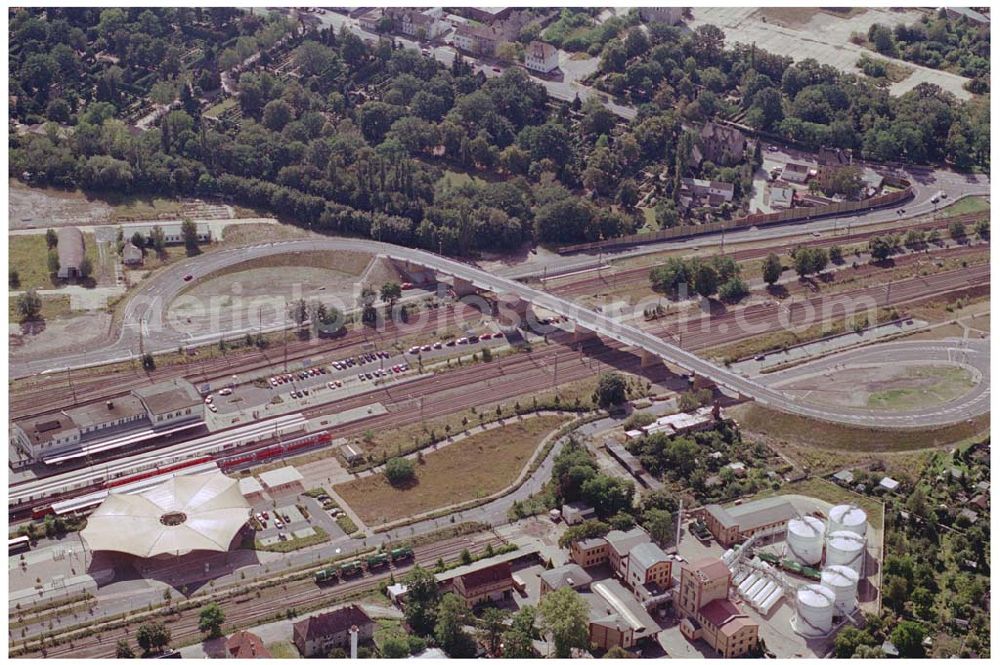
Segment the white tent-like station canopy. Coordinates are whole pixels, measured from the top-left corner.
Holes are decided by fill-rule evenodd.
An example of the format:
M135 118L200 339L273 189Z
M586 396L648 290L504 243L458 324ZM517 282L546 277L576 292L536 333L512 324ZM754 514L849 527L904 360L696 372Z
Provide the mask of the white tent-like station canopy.
M238 483L218 471L206 474L176 477L138 494L110 494L90 517L81 535L91 551L110 550L148 558L164 554L181 555L195 550L226 551L235 535L246 523L250 514L250 505L240 491Z

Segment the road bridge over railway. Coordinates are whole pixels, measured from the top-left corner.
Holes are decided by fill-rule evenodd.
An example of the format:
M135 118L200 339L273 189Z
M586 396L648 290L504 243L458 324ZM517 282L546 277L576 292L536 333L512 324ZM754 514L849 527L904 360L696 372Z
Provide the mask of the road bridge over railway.
M179 262L140 287L126 306L124 320L139 324L123 326L117 339L99 352L90 352L86 358L106 362L129 356L137 346L137 338L141 327L146 350L167 351L190 342L183 332L172 329L167 320L168 307L190 282L210 275L230 265L265 256L306 251L352 251L382 255L399 263L416 266L453 279L460 292L468 294L475 290L493 292L508 317L528 315L528 306L542 308L573 323L579 335L596 334L635 349L648 363L655 358L689 372L700 380L712 382L724 392L793 414L830 421L854 424L869 424L866 414L840 408L797 402L779 389L712 363L665 340L599 312L508 278L485 271L474 265L421 250L361 239L327 238L318 240L293 240L213 252ZM920 426L911 416L883 416L879 425L902 428ZM47 360L46 369L79 364L82 357L69 355ZM244 332L232 330L225 333L232 335Z

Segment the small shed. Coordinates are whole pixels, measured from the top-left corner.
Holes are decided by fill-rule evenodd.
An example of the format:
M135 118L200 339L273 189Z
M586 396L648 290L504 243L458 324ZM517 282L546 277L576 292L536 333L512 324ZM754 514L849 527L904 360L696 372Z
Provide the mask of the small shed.
M239 488L241 493L248 501L252 502L259 501L263 496L264 491L260 482L254 476L249 476L244 478L239 479Z
M891 477L886 476L880 481L879 486L881 488L888 491L893 492L897 490L899 486L899 482Z
M81 269L85 256L85 246L82 232L77 227L64 227L59 229L57 236L58 240L57 251L59 262L58 277L62 279L78 279L81 275Z
M143 251L131 242L127 242L123 248L122 255L123 263L128 266L142 265L144 260Z

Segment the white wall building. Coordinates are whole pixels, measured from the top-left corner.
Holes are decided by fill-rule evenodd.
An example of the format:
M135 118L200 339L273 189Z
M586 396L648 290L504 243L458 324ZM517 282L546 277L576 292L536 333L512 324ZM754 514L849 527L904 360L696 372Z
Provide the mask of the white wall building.
M559 57L558 50L550 44L539 41L532 41L525 50L524 57L524 64L527 69L545 74L548 74L559 67Z

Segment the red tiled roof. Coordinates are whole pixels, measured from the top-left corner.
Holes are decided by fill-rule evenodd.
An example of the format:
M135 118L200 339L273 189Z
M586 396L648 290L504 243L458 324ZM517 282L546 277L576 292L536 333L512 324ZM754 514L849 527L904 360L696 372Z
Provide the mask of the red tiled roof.
M742 614L739 609L730 600L717 599L710 602L700 609L699 612L707 622L718 628L730 620Z
M729 569L721 559L710 557L706 557L690 564L685 567L696 573L701 573L710 579L716 579L724 577L728 577L730 573Z
M263 643L260 637L247 631L239 631L230 637L226 643L226 650L232 658L272 658L272 656Z
M720 629L721 633L727 636L731 636L735 634L745 627L757 627L757 624L747 616L743 615L735 617L723 625Z
M371 622L370 617L356 604L329 612L317 615L294 624L294 633L296 638L300 640L308 640L337 634L346 631L353 625L361 626Z
M468 591L483 586L490 585L502 581L511 579L511 562L504 562L493 566L461 575L462 585Z

